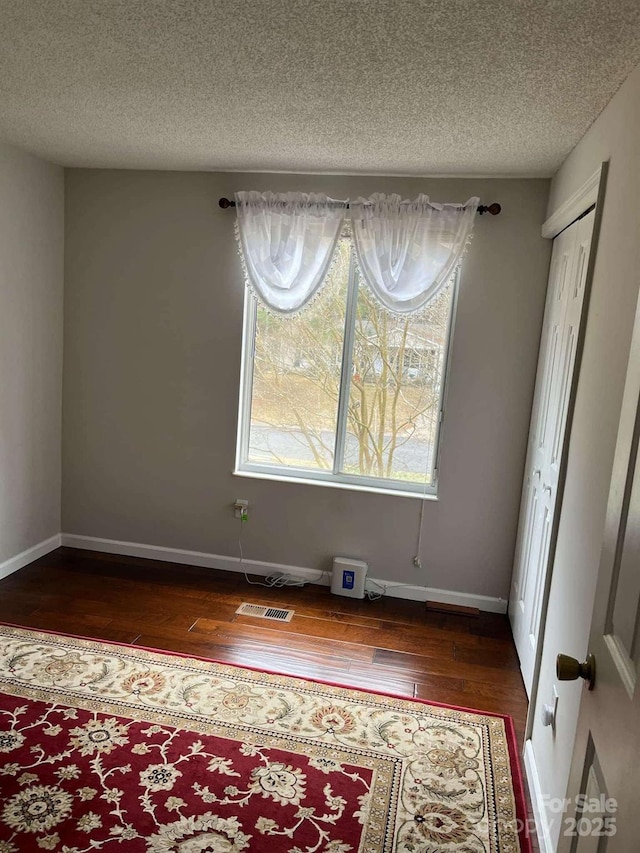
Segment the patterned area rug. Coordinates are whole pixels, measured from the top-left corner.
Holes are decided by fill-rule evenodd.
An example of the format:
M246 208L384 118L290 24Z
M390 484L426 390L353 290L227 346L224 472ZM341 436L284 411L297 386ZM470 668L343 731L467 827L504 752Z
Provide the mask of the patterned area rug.
M530 848L518 838L522 791L510 719L327 685L189 657L0 625L0 853L119 851L126 853L235 853L243 850L294 853L513 853Z

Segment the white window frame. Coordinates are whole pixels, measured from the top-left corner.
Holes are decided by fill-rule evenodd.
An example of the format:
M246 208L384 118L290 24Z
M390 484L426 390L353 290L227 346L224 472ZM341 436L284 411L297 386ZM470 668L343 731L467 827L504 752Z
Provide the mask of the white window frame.
M338 408L333 470L316 470L257 463L248 461L255 348L255 327L257 316L257 301L249 289L245 288L243 319L241 370L235 467L234 475L253 478L299 483L425 499L437 499L437 493L442 432L459 286L459 272L456 273L451 283L452 295L448 324L440 394L439 416L436 427L433 476L432 484L406 482L387 478L347 474L339 470L347 429L347 413L358 291L362 284L356 281L355 263L351 257L349 273Z

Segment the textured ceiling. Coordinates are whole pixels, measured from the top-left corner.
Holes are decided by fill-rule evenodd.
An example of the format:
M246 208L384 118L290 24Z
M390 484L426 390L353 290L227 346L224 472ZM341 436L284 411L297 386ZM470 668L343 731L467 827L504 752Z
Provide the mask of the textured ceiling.
M309 0L0 0L0 137L61 164L74 166L214 170L354 172L397 174L551 175L640 59L640 0Z

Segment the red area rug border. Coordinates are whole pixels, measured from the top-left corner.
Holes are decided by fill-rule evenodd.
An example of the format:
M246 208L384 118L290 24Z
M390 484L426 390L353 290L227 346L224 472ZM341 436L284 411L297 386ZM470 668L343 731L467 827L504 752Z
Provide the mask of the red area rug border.
M509 754L516 808L516 817L519 822L519 837L522 853L532 853L531 841L527 830L528 820L524 782L514 724L510 715L482 711L475 709L379 690L354 687L318 678L309 678L254 666L234 663L199 655L155 648L48 629L1 621L0 626L4 627L15 628L74 639L83 640L134 650L140 650L158 654L203 661L271 675L283 676L302 682L306 681L361 693L388 697L430 706L444 708L478 715L498 718L504 721Z

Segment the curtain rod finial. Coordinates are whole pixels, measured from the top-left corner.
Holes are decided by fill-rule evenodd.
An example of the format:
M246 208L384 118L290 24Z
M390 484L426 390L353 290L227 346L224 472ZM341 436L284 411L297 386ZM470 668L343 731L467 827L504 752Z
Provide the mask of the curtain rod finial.
M501 205L498 203L493 203L489 205L480 205L478 209L479 214L481 215L486 212L493 216L498 215L501 211Z
M225 209L236 205L228 199L229 198L223 197L219 199L219 204L220 208Z

